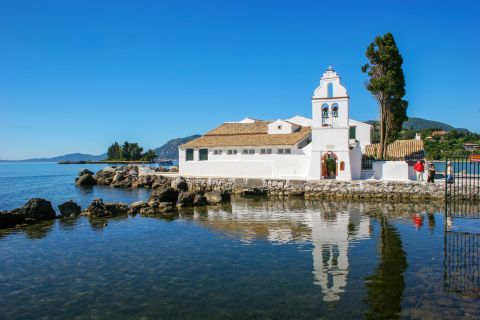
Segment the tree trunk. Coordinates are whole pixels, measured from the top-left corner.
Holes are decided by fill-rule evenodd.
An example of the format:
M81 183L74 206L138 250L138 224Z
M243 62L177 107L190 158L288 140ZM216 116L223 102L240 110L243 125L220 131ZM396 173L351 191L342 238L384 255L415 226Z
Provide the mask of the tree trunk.
M383 100L380 104L380 140L379 147L377 155L377 158L381 159L385 159L386 149L386 117L385 106L383 102Z

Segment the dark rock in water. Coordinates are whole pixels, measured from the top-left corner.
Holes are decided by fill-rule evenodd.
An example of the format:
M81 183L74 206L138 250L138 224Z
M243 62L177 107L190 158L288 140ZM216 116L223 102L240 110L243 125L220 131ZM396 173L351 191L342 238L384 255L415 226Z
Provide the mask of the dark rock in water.
M161 202L158 206L158 211L161 213L165 213L174 211L174 209L172 203L168 202Z
M156 213L155 208L151 207L144 207L139 210L139 213L143 215L152 215Z
M241 190L241 195L244 196L251 196L266 195L266 191L259 188L246 188Z
M202 194L196 194L194 198L193 206L203 206L208 204L207 198Z
M192 192L184 191L179 194L177 202L177 207L184 207L193 206L196 194Z
M60 213L61 216L66 217L70 217L79 215L81 212L81 207L71 200L70 200L63 203L58 206Z
M93 217L104 217L111 216L111 212L107 210L107 208L104 203L102 199L94 199L90 205L88 207L84 213Z
M148 207L148 203L144 201L137 201L130 204L129 207L128 213L131 214L135 214L139 213L139 211L143 208Z
M83 169L81 169L79 173L79 177L80 176L87 174L93 175L94 173L91 171L85 168Z
M25 216L18 210L20 209L14 209L16 210L8 211L0 211L0 228L4 228L13 227L20 224L24 224L25 222Z
M213 204L223 202L222 195L219 191L213 190L214 191L207 192L206 191L205 196L208 202L209 203Z
M231 200L231 193L229 191L223 190L221 193L222 201L225 202L230 202Z
M46 200L39 198L33 198L28 201L25 205L20 208L15 209L10 211L6 211L0 212L0 226L1 228L14 226L19 224L28 223L33 223L41 221L54 219L56 218L56 214L50 202Z
M154 206L154 207L158 206L161 202L165 202L176 203L179 195L178 191L174 189L171 187L167 187L163 189L157 189L153 190L150 196L149 202L148 202L150 206Z
M188 191L188 185L184 177L178 177L172 182L172 186L176 189L180 191Z
M81 186L92 186L97 184L97 180L90 174L85 174L81 176L80 176L76 182L76 185Z
M40 221L45 220L56 219L56 214L50 202L44 199L38 198L33 198L28 201L20 210L25 213L26 220Z
M129 208L129 206L125 204L121 203L105 203L105 207L111 214L112 215L116 215L125 214L128 212Z

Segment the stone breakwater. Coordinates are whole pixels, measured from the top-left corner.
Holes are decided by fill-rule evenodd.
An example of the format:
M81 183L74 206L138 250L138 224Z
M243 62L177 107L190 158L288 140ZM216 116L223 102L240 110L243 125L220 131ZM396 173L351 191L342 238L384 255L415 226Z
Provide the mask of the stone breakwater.
M362 181L345 182L333 180L311 181L287 180L255 179L241 179L237 178L233 179L211 178L185 178L191 189L210 190L224 190L232 193L246 195L262 195L279 198L290 197L302 197L306 199L376 199L399 200L429 200L434 199L439 200L444 199L445 193L443 184L429 184L413 182L406 182Z
M428 183L383 181L368 180L347 182L334 180L308 181L275 179L218 178L203 178L185 177L184 179L188 185L188 190L201 192L216 191L245 195L261 195L280 198L287 197L302 197L306 199L376 199L399 200L417 200L444 199L445 191L443 183L427 184ZM178 178L167 175L141 173L137 166L130 165L121 167L107 167L94 174L84 170L77 179L77 185L101 185L119 188L135 188L139 187L157 189L172 186Z

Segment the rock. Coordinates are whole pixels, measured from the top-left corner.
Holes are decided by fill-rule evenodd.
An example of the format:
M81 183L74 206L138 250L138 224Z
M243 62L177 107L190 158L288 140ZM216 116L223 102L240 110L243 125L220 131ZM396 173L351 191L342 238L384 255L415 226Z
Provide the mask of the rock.
M186 178L181 177L177 177L173 182L172 180L172 186L176 189L180 191L188 191L188 185L185 179Z
M152 207L144 207L139 210L139 213L143 215L152 215L156 213L155 209Z
M147 202L143 201L137 201L135 202L134 202L130 204L130 208L134 209L138 209L148 206Z
M33 223L41 221L54 219L56 218L56 214L50 202L44 199L38 198L31 198L25 205L20 208L15 209L11 211L6 211L0 212L0 227L2 228L9 227L24 223Z
M16 210L8 211L0 211L0 228L4 228L13 227L17 225L26 223L25 219L25 215L18 209L14 209Z
M185 191L180 193L179 194L177 202L177 207L186 207L191 206L195 203L194 202L196 194L192 192Z
M93 175L94 173L91 171L85 168L83 169L81 169L79 173L79 177L80 176L87 174Z
M111 212L107 210L107 209L102 199L94 199L92 202L84 212L84 213L93 217L104 217L111 216Z
M90 174L87 173L79 177L77 181L76 180L76 185L81 186L92 186L97 184L97 182L95 178Z
M172 212L174 209L172 205L172 203L168 202L161 202L158 206L158 210L161 214L162 213Z
M125 214L128 212L129 208L129 206L123 203L105 203L105 207L111 214L112 215L116 215Z
M263 190L255 187L256 188L245 188L241 190L240 194L243 196L253 196L264 195L267 193Z
M163 189L167 187L171 187L171 179L163 176L155 176L151 184L152 189Z
M139 211L143 208L148 207L148 203L144 201L137 201L130 204L129 209L127 213L130 214L134 214L132 215L139 213Z
M208 203L213 204L223 202L222 195L219 191L213 190L215 191L206 192L205 194L206 200L207 198Z
M81 207L71 200L70 200L63 203L58 206L60 213L61 216L65 217L69 217L78 216L81 212Z
M223 190L221 193L222 201L225 202L230 202L231 200L231 193L229 191Z
M202 194L196 194L194 198L194 202L193 205L196 206L203 206L208 204L207 198Z
M156 207L157 206L162 202L177 203L178 198L179 194L178 191L171 187L167 187L163 189L156 189L151 193L149 201L149 205L152 206Z
M132 186L132 183L127 179L124 179L122 180L113 181L111 185L111 186L115 188L128 188Z
M109 166L105 167L102 171L104 172L102 173L113 174L111 175L115 174L116 170L116 168Z

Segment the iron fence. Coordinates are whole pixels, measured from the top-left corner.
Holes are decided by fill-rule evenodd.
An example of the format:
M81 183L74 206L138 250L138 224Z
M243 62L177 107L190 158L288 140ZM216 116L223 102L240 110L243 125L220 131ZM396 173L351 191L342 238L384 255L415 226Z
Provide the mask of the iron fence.
M451 232L445 231L444 261L444 290L449 292L470 293L478 293L480 289L480 234L475 234L455 232Z

